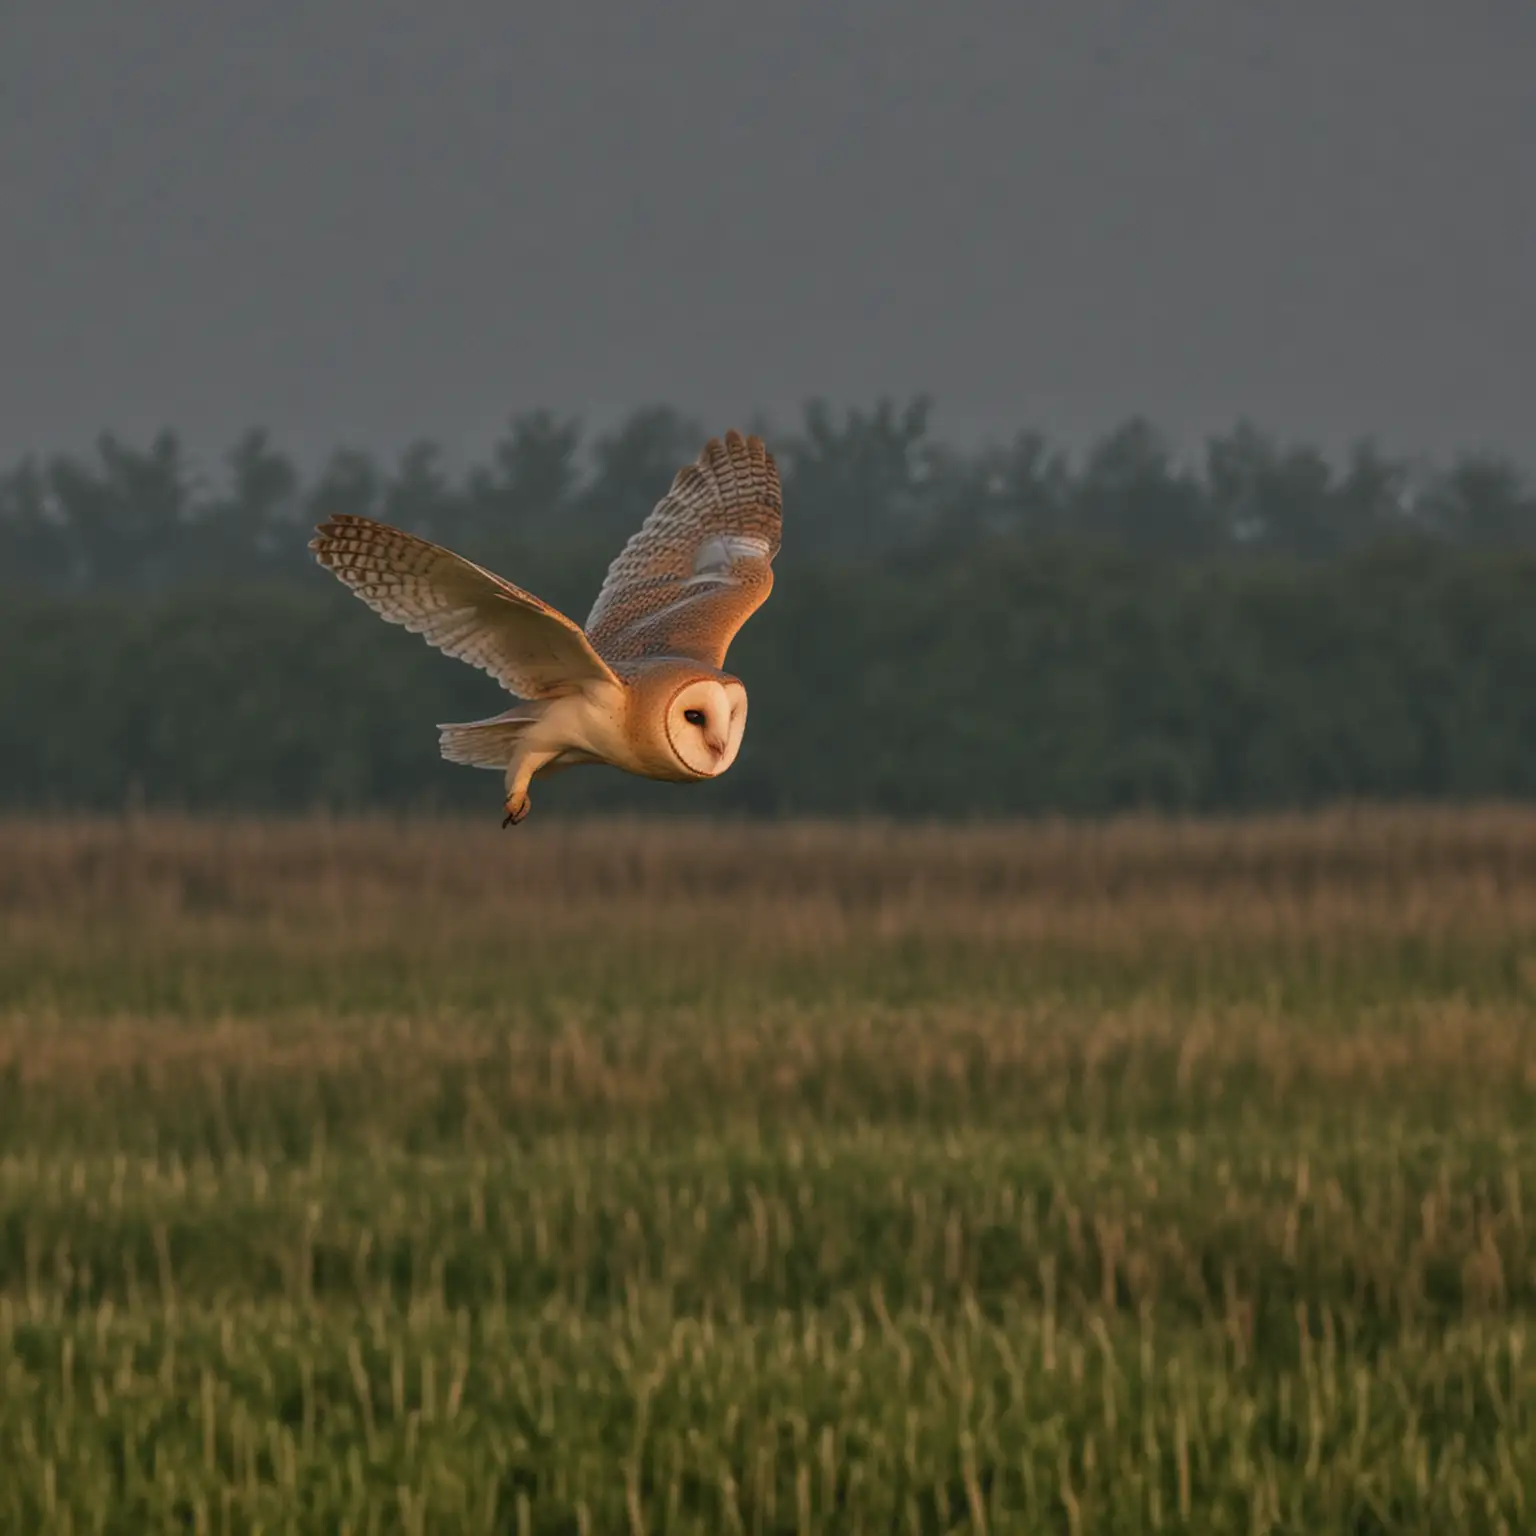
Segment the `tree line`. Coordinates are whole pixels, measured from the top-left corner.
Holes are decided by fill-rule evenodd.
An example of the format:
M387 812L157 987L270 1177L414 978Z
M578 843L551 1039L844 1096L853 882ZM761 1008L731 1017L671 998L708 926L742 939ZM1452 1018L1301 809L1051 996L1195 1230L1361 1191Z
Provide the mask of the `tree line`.
M1151 423L1137 418L1117 426L1075 459L1030 430L1005 445L963 451L934 438L927 399L838 412L812 401L795 427L770 437L782 467L792 520L786 558L865 560L939 544L949 549L991 538L1097 541L1180 561L1235 553L1328 559L1391 537L1414 537L1473 548L1536 548L1536 492L1514 462L1474 452L1439 465L1390 456L1363 440L1337 465L1315 446L1282 442L1245 423L1209 440L1200 455L1182 459ZM357 451L340 451L308 479L266 433L252 430L232 446L217 473L204 473L171 431L140 447L104 434L89 452L29 456L0 474L0 585L65 594L151 592L194 583L249 583L310 575L305 530L323 514L340 511L376 516L448 543L539 559L612 547L634 528L709 433L678 410L645 408L589 441L576 421L537 411L513 419L485 462L454 472L436 445L417 441L388 463Z
M786 540L774 599L739 635L729 662L748 682L753 711L741 760L721 782L681 791L590 769L535 787L535 812L616 808L759 814L1093 814L1136 807L1237 812L1348 799L1520 797L1536 794L1536 500L1514 464L1471 454L1439 467L1391 459L1363 443L1340 464L1242 425L1183 462L1147 422L1126 423L1074 460L1027 432L1005 447L964 453L934 440L922 400L837 413L813 403L795 430L771 436L786 480ZM515 419L488 462L451 474L440 451L419 443L389 466L344 452L307 480L267 437L253 432L231 451L223 475L203 479L170 433L139 450L104 437L90 454L27 459L0 477L0 806L112 808L139 801L212 810L382 806L496 809L497 779L437 760L434 722L483 716L502 706L494 684L377 620L314 567L305 543L323 512L364 511L446 542L583 617L610 558L709 432L659 407L587 442L576 424L542 412Z

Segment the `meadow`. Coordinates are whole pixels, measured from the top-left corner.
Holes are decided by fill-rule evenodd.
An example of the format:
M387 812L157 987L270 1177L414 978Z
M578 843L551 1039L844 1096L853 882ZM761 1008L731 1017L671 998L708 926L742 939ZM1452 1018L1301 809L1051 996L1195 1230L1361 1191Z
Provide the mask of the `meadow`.
M1536 1170L1536 811L1356 810L1229 823L1128 819L1095 825L723 824L399 819L201 820L148 816L0 821L0 1531L381 1532L1520 1532L1536 1525Z

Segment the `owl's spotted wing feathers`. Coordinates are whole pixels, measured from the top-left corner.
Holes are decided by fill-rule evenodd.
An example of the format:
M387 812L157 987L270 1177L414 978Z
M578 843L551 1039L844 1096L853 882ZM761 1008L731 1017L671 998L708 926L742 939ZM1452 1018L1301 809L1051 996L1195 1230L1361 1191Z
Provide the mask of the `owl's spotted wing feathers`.
M777 466L761 440L732 431L706 445L697 462L680 469L670 490L612 563L585 627L600 655L614 662L664 655L688 657L721 668L731 640L772 589L771 563L780 546L782 498Z
M383 618L421 636L441 652L487 672L512 693L531 699L552 697L594 682L618 682L578 625L550 605L441 546L365 517L338 514L320 525L310 546L319 561Z

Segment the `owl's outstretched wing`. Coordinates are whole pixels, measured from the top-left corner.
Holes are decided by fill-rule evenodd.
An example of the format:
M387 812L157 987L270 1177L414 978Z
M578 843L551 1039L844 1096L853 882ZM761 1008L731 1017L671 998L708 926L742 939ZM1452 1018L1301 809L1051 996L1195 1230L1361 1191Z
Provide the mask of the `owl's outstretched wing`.
M528 699L556 696L595 682L619 681L575 622L544 602L441 546L364 517L338 514L320 525L310 547L320 562L387 621L402 625L444 653L485 671L511 692Z
M760 438L732 431L706 445L697 461L679 470L672 486L611 565L585 627L596 649L611 662L663 655L686 657L720 669L734 635L772 590L771 563L780 546L782 498L778 469Z

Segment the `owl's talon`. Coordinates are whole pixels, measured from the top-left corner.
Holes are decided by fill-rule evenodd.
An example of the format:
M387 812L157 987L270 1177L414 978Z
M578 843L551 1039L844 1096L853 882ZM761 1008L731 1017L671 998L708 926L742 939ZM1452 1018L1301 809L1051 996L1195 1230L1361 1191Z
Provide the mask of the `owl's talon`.
M502 824L503 829L518 824L527 817L531 806L530 799L526 795L517 801L508 801L505 806L505 815Z

